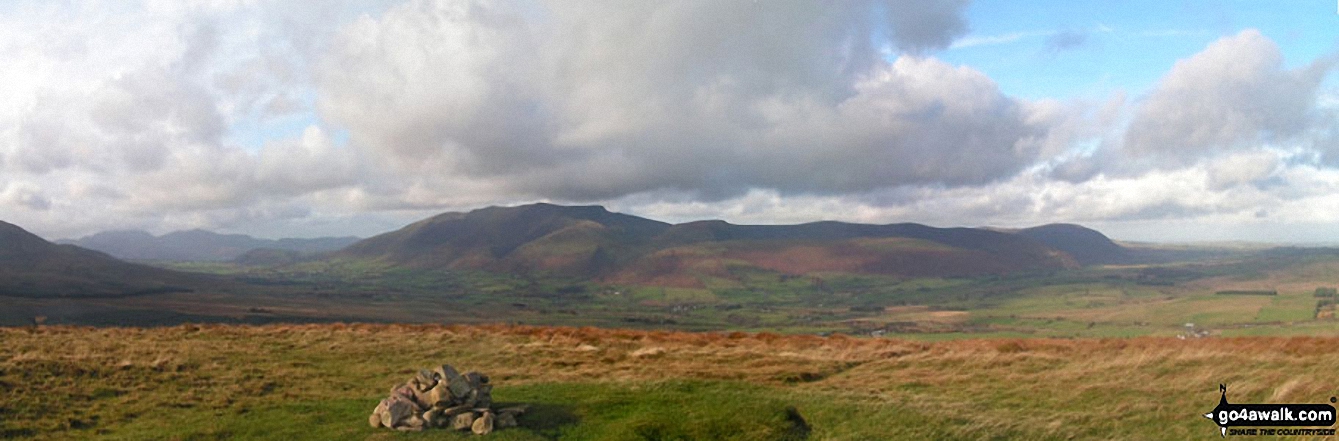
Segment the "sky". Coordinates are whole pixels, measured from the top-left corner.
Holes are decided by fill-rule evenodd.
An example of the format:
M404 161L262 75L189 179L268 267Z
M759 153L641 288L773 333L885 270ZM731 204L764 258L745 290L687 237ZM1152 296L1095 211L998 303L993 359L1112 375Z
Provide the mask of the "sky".
M1228 241L1339 244L1339 4L1320 2L1215 1L976 1L850 0L837 2L684 0L668 2L506 0L298 1L244 0L0 1L0 218L50 239L79 237L104 230L143 229L157 234L195 228L273 238L380 234L435 213L538 202L603 205L612 210L676 223L709 218L756 225L832 220L871 223L917 222L937 226L1022 227L1057 222L1080 223L1122 240L1164 242Z

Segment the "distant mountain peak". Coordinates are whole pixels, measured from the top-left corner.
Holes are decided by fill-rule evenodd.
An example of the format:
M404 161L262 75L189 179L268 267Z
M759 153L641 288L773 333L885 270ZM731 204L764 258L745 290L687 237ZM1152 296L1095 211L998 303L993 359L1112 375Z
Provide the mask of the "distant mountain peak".
M197 228L168 233L161 236L155 236L147 232L135 230L123 230L105 231L78 239L59 241L104 252L120 259L133 260L190 261L226 261L235 259L254 249L268 248L309 254L337 250L357 241L357 237L329 237L309 239L260 239L242 234L223 234Z
M972 228L937 228L913 223L876 225L826 221L794 225L735 225L722 220L701 220L677 225L610 211L601 206L566 206L544 203L506 207L492 206L463 213L444 213L354 244L336 254L341 258L368 259L420 267L479 269L497 271L542 271L578 276L610 277L623 282L687 284L699 277L732 277L729 268L755 267L763 270L796 273L840 271L911 276L954 276L1067 268L1075 265L1074 259L1035 240L1015 234Z
M1069 223L1054 223L1018 230L1018 234L1037 240L1051 247L1067 253L1073 257L1082 265L1111 264L1129 263L1132 258L1129 250L1117 244L1100 232L1080 225Z
M182 284L188 284L193 279L180 273L123 262L99 252L69 245L55 245L15 225L0 220L0 275L0 296L37 297L88 297L132 295L153 292L183 291Z

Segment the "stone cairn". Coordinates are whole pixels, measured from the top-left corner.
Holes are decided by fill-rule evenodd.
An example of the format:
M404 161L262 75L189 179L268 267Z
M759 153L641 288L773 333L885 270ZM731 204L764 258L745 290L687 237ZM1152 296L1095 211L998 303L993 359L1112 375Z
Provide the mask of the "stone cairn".
M407 382L392 388L389 397L381 401L369 417L368 422L374 428L383 427L406 431L419 431L430 428L448 428L483 435L494 430L517 426L516 418L526 410L523 406L505 408L494 411L492 407L491 385L487 376L473 371L462 375L449 365L443 365L432 370L423 369Z

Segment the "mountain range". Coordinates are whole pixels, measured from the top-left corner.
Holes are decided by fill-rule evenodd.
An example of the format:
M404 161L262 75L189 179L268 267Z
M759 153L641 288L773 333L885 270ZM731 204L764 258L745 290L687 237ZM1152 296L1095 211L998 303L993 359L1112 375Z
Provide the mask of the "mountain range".
M543 272L595 279L610 282L672 286L700 286L714 279L732 279L742 272L765 271L796 275L835 273L877 274L912 277L950 277L1054 270L1106 263L1125 263L1130 259L1126 250L1098 232L1076 225L1055 224L1010 232L979 228L939 228L909 223L877 225L825 221L795 225L738 225L716 220L672 224L609 211L599 206L562 206L542 203L515 207L491 207L464 213L445 213L411 224L401 229L359 241L333 254L331 258L372 260L419 268L471 269L501 272Z
M308 239L262 239L240 234L223 234L198 229L170 233L160 236L155 236L145 231L131 230L107 231L77 239L56 241L63 244L70 244L106 253L119 259L145 261L229 261L237 259L255 250L271 250L306 255L337 250L358 241L358 237L328 237Z
M200 282L196 275L124 262L116 258L154 260L207 260L250 259L258 264L281 265L293 263L295 254L337 249L308 259L339 261L364 261L400 267L439 270L478 270L501 273L562 275L600 282L660 286L699 287L758 274L817 276L828 274L869 274L905 277L961 277L1029 272L1047 272L1088 265L1132 262L1131 252L1098 232L1076 225L1056 224L1011 231L977 228L939 228L910 223L878 225L825 221L794 225L738 225L716 220L672 224L609 211L599 206L564 206L541 203L514 207L490 207L463 213L444 213L365 240L343 238L267 240L195 230L155 237L145 232L108 232L73 241L75 245L50 243L12 224L0 223L0 295L41 296L120 296L141 293L188 290Z

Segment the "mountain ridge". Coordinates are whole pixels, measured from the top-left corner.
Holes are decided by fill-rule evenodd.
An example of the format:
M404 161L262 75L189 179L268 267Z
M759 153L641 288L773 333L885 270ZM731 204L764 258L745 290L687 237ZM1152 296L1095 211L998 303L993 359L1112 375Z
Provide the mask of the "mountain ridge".
M55 243L75 245L102 252L122 260L155 261L230 261L238 258L253 250L270 249L296 252L307 255L338 250L361 239L353 236L303 239L284 238L280 239L263 239L241 234L225 234L199 229L173 231L157 237L143 230L109 230L76 239L59 240Z
M63 297L75 298L118 297L155 293L191 291L195 280L193 276L169 270L120 261L104 253L72 245L51 243L13 224L0 221L0 295L7 296L40 298Z
M442 213L353 244L330 255L334 259L366 259L416 267L521 272L537 271L631 283L676 281L669 285L699 286L708 278L731 278L733 273L751 268L797 275L839 272L917 277L926 276L967 276L1067 269L1100 261L1060 240L1055 247L1045 242L1057 234L1050 229L1035 230L1027 234L961 227L942 228L913 223L873 224L822 221L791 225L739 225L716 219L673 224L610 211L600 206L565 206L541 203L509 207L488 207L472 211ZM1123 250L1100 233L1074 224L1071 229L1083 229L1085 238L1099 237L1119 250Z

